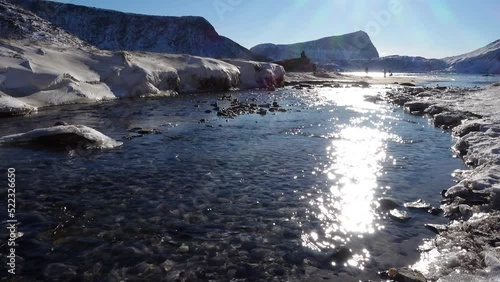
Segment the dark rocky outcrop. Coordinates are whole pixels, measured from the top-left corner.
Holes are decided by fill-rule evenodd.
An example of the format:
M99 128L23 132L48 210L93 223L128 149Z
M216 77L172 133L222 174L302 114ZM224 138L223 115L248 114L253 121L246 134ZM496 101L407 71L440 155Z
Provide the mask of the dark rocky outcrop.
M278 61L273 62L284 67L285 71L288 72L313 72L317 70L317 68L315 64L311 63L310 59L306 58L295 58L291 59L284 60Z

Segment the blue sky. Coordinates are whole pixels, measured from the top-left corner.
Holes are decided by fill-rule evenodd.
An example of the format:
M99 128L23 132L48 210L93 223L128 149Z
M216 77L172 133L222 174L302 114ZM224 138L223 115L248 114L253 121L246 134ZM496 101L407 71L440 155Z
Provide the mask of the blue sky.
M248 48L261 43L293 43L313 40L332 35L338 35L360 30L367 31L381 56L396 54L422 56L429 58L440 58L465 53L484 46L500 38L500 0L483 0L479 1L465 0L283 0L148 0L134 1L112 0L65 0L57 2L62 2L143 14L174 16L191 15L204 17L214 26L218 33L231 39Z

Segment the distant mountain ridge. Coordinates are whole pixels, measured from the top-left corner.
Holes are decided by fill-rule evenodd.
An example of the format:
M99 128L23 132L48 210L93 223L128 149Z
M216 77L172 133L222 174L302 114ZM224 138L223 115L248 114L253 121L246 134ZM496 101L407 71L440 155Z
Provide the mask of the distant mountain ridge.
M483 47L468 53L457 56L449 57L442 59L445 63L449 64L448 71L468 73L500 74L500 39L499 39Z
M165 16L153 16L127 13L115 11L47 1L29 0L10 0L10 2L28 10L47 21L75 35L81 39L99 48L107 50L121 50L172 53L177 54L182 53L207 57L220 58L265 59L261 56L257 56L244 47L233 41L218 34L213 26L204 17L185 16L181 17Z
M273 60L281 60L298 57L303 50L313 63L322 63L340 60L365 59L373 59L379 57L378 51L371 41L367 33L362 31L358 31L352 33L336 36L327 37L316 40L291 44L260 44L249 49L253 52L267 57Z

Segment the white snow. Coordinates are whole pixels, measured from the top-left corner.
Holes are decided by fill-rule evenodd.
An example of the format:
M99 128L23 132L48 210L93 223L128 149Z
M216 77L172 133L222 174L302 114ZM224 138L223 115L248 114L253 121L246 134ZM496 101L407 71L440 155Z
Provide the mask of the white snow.
M284 81L285 72L284 68L280 65L269 63L250 61L243 60L239 59L224 59L224 61L237 66L241 73L240 82L240 88L271 88L283 86L282 85Z
M63 134L74 134L83 137L92 144L87 148L102 149L111 149L122 145L124 143L115 140L92 128L82 125L63 125L61 126L52 126L54 127L36 129L25 133L22 133L0 137L0 144L9 144L16 143L14 144L29 142L36 142L40 137L55 136Z
M36 107L97 101L128 97L167 96L181 93L228 90L235 88L273 87L281 85L284 75L283 68L275 64L236 60L232 63L210 58L185 55L136 52L117 52L105 51L92 48L77 48L69 46L62 47L47 43L10 40L0 40L0 91L18 100L27 107ZM258 72L253 66L260 66ZM10 104L15 100L9 98Z
M0 116L9 115L27 114L38 111L37 110L37 108L29 105L19 100L9 96L0 91Z

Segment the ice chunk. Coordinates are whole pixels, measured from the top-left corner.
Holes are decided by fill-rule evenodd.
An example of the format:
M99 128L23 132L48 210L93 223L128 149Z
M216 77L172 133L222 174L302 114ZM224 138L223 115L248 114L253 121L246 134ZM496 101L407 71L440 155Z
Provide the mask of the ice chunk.
M62 125L60 126L52 126L54 127L36 129L28 132L0 137L0 144L15 144L32 143L52 146L56 145L63 146L83 144L85 149L108 149L117 147L122 145L124 143L115 140L92 128L82 125Z

